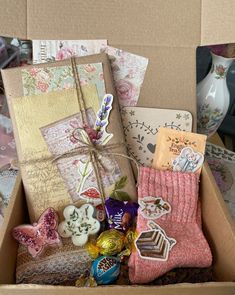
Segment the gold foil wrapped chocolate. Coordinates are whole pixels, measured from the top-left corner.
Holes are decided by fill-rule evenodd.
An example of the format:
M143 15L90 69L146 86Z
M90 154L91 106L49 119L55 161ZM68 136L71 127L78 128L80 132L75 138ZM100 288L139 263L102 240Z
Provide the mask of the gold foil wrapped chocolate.
M92 258L96 258L100 255L112 256L118 254L120 255L118 256L126 255L130 255L131 251L133 248L133 244L135 235L134 232L133 232L129 230L126 235L123 233L115 229L111 229L106 231L100 234L100 235L97 239L96 243L88 243L86 244L86 248L88 252ZM126 249L123 251L124 247Z

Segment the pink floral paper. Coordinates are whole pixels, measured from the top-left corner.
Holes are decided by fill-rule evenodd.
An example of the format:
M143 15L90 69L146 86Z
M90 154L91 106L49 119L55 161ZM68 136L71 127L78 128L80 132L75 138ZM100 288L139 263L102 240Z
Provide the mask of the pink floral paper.
M58 67L38 68L32 68L28 69L26 68L22 70L22 78L23 90L24 96L35 95L45 93L52 91L56 91L66 89L70 89L75 87L75 83L71 66L62 66ZM77 65L78 72L81 85L96 85L97 91L101 103L106 92L105 87L102 63L94 63L92 64L83 64Z
M69 194L71 195L73 202L80 200L79 191L83 191L92 187L98 189L96 177L92 166L87 155L82 154L56 160L57 166L67 186ZM83 128L81 117L81 113L70 117L41 128L41 131L51 153L55 156L63 154L79 146L83 145L75 139L80 132L76 133L77 128ZM102 179L104 187L108 187L120 178L120 170L115 160L104 157L103 162L106 166L113 165L114 169L110 175L101 170ZM90 165L91 170L87 178L82 187L78 190L82 182L82 178L78 170L83 168L86 163ZM94 125L96 117L92 109L88 109L87 112L88 119L90 126Z
M117 94L118 96L120 105L125 106L134 106L137 104L139 97L142 84L143 84L144 78L148 63L148 59L144 57L133 54L113 47L107 46L103 51L107 53L109 57L111 64L113 76Z

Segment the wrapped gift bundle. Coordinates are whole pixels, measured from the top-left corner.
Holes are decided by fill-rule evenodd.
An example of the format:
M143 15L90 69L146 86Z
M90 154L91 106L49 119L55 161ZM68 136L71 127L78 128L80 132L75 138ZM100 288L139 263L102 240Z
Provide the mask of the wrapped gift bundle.
M97 205L104 203L103 198L115 193L117 198L130 198L135 200L136 196L135 184L129 160L126 151L119 111L119 106L113 86L109 63L106 54L92 56L66 60L54 63L4 70L3 76L17 147L20 168L25 189L30 218L34 222L46 208L52 207L59 212L67 205L87 202ZM118 188L116 184L121 182L122 186Z

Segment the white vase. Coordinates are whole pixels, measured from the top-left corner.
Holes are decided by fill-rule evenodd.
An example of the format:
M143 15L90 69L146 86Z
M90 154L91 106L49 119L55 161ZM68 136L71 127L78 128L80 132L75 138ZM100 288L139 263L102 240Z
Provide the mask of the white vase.
M234 58L227 58L220 56L211 53L212 57L212 66L209 73L207 75L197 86L197 131L208 136L209 137L214 134L219 127L223 120L228 110L230 101L230 96L227 85L226 78L228 70L230 66L234 60Z

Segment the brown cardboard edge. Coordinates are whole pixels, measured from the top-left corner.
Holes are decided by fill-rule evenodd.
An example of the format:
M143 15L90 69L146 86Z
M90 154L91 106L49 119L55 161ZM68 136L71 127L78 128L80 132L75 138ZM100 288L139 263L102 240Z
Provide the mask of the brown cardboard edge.
M0 0L0 34L1 36L10 37L16 37L24 39L28 38L27 37L27 0L19 0L21 1L13 0Z
M74 287L54 286L28 285L23 284L19 285L1 285L0 287L1 295L11 295L9 294L25 295L29 294L40 295L44 293L46 294L53 295L68 294L73 295L81 293L85 295L93 295L94 293L98 294L106 295L110 295L110 291L114 295L118 295L122 293L128 294L143 295L146 291L150 295L156 295L154 294L165 295L195 295L200 293L200 295L235 295L235 283L219 283L211 282L213 283L189 284L181 284L162 286L120 286L116 285L110 286L102 286L94 288L78 288Z
M232 229L234 241L235 239L235 223L230 213L228 208L225 203L223 197L217 184L215 180L211 170L207 162L205 162L203 166L203 173L205 173L207 177L209 177L213 185L213 192L218 196L217 200L221 208L221 212L223 212L223 215L229 226Z
M231 42L235 40L235 33L230 28L231 21L234 17L233 9L226 9L234 1L193 0L185 2L193 11L185 9L185 3L181 0L181 3L174 3L164 0L158 0L156 7L154 2L150 2L150 16L141 16L142 24L146 23L149 30L150 34L146 34L147 32L140 27L136 27L135 21L129 22L132 34L131 40L127 34L123 33L125 26L129 19L134 17L139 14L138 9L145 8L141 3L137 2L135 6L125 2L127 12L124 11L119 0L111 6L109 1L100 3L85 3L79 1L68 7L66 1L61 0L57 0L57 5L54 5L55 1L39 0L0 0L0 7L5 8L0 10L0 35L8 37L16 37L24 39L30 38L39 39L86 39L109 38L109 42L114 43L120 41L127 45L141 45L140 38L136 36L139 30L140 35L148 41L151 46L157 45L171 47L178 46L176 47L185 46L194 47L215 44L222 44ZM108 34L105 35L106 23L98 23L104 19L105 14L114 16L114 25L111 29L107 29ZM96 9L89 9L93 5L101 6L101 16L98 21L93 15ZM167 12L174 17L180 14L181 18L176 18L176 22L169 22L165 16ZM72 24L86 12L85 19L82 19L82 24ZM66 18L62 20L60 11L64 11L67 15L71 15L70 19ZM123 23L118 24L120 11L122 12L124 19ZM44 19L50 20L51 30L44 31L48 26ZM157 36L152 35L151 25L154 28L154 24L157 31ZM93 31L87 24L87 18L93 25ZM175 30L183 28L176 38ZM216 11L217 20L216 29L214 20L215 14ZM62 30L57 29L58 23L61 23ZM195 38L190 35L190 27L194 34ZM54 18L49 19L54 12ZM228 19L224 21L225 13ZM150 37L154 38L155 42L151 41ZM117 10L116 14L113 8ZM223 22L222 27L220 19Z
M214 241L210 244L213 254L213 270L215 279L219 281L235 281L235 253L234 249L235 241L235 224L221 194L210 169L206 162L203 166L201 180L202 184L200 186L200 195L202 199L203 204L202 208L203 230L207 238L211 241ZM206 185L209 180L210 185ZM216 215L214 213L216 209ZM226 254L224 257L224 251Z

